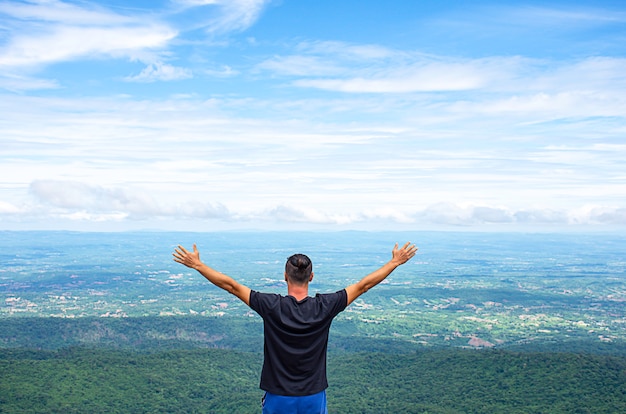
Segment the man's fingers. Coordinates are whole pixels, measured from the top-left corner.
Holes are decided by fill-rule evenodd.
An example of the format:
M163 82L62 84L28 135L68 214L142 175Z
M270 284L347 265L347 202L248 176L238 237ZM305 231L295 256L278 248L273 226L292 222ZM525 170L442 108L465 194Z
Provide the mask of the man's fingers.
M179 245L178 245L173 254L174 260L178 262L182 262L188 254L188 252L183 246Z
M195 256L199 258L199 253L196 245L194 242L193 247L193 252L191 252L186 249L181 245L179 245L175 249L173 253L174 261L187 265L193 261Z
M402 249L409 257L414 257L418 249L414 244L411 244L411 242L406 242Z

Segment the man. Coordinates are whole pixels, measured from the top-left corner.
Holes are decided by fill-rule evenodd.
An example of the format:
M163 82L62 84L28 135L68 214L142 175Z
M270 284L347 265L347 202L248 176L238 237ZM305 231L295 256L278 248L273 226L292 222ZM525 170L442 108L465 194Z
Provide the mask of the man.
M308 297L308 286L314 275L310 259L304 254L294 254L286 261L284 278L287 283L287 296L257 292L239 283L232 278L213 269L202 262L195 243L191 252L180 246L173 252L174 261L196 270L213 284L236 296L258 313L264 320L264 361L261 376L260 388L266 391L263 401L263 414L299 413L308 414L327 414L325 390L328 386L326 374L326 353L330 326L333 318L361 295L381 282L398 267L415 256L418 247L408 242L401 249L395 243L391 260L356 283L334 293L318 294L314 297Z

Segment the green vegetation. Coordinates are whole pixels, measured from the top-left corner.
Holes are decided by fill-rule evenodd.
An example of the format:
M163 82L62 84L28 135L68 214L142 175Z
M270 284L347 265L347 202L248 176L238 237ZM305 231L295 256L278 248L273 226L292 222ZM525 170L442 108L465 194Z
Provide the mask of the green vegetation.
M438 350L399 355L386 354L362 354L350 355L331 364L331 371L337 379L332 388L334 407L337 413L383 412L388 413L608 413L624 412L626 408L626 358L574 354L542 353L519 353L485 350Z
M196 317L156 318L16 318L0 320L0 413L258 413L262 392L258 388L262 357L262 329L258 318ZM360 323L343 318L334 325L329 346L329 409L331 413L476 413L495 412L518 413L607 413L626 412L626 344L619 342L604 343L589 339L532 342L499 348L465 349L455 346L428 346L403 336L362 335Z
M488 412L525 413L609 413L626 412L626 357L563 353L524 353L488 350L461 350L455 349L402 353L333 353L329 359L329 412L334 413L484 413ZM177 350L142 353L107 349L68 348L56 351L0 350L0 412L9 413L259 413L262 393L258 388L261 354L218 349Z
M152 354L138 354L131 351L118 351L99 349L69 348L57 351L2 351L0 359L0 412L13 413L233 413L257 413L261 394L256 382L261 360L259 354L244 354L225 350L161 352Z

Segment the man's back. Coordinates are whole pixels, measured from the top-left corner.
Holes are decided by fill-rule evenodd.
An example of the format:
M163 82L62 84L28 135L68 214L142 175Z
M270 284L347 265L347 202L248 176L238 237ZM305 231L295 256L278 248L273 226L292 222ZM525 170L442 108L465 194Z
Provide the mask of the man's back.
M261 388L273 394L299 396L315 394L327 388L326 367L326 353L330 326L334 317L347 307L347 295L345 290L329 294L321 294L298 301L293 297L274 294L268 294L252 291L250 297L250 306L264 319L264 363L261 375Z

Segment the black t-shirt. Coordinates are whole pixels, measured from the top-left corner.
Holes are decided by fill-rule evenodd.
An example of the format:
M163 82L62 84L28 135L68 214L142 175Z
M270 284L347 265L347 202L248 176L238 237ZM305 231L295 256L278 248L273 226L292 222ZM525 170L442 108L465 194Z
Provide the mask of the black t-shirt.
M260 388L273 394L293 396L311 395L322 391L328 387L326 372L326 355L329 331L333 318L347 307L347 292L343 290L328 294L318 294L314 297L308 297L298 302L294 297L263 293L252 291L250 298L250 307L264 319L264 361L261 376Z

